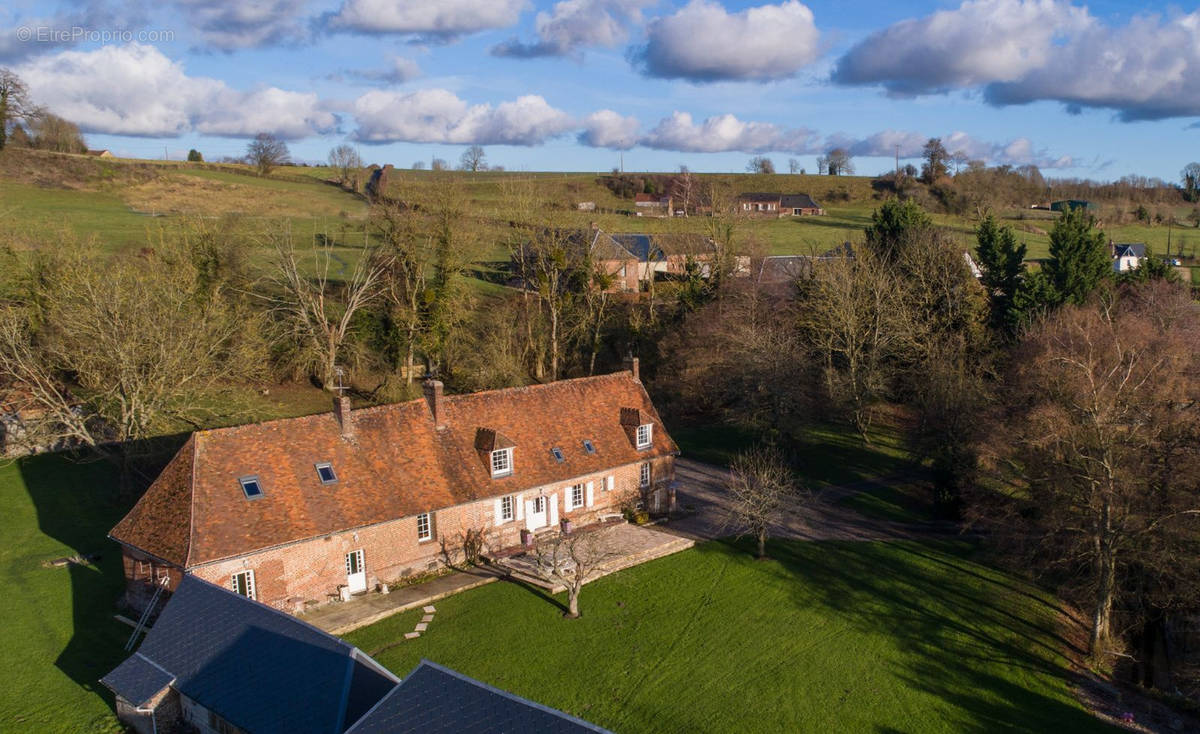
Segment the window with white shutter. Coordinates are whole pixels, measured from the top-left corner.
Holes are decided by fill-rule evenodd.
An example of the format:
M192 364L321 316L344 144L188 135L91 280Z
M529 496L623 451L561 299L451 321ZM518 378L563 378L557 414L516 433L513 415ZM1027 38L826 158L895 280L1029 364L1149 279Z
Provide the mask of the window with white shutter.
M568 491L566 497L566 511L570 511L584 506L585 499L584 490L584 486L582 483L571 486Z
M594 502L594 482L589 481L586 485L586 506L591 507Z

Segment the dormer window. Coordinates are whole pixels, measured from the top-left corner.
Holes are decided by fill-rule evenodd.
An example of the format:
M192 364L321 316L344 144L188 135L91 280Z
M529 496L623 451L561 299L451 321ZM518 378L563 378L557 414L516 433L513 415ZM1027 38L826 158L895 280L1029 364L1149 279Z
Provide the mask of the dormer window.
M247 499L257 499L263 495L263 490L258 476L246 476L239 478L239 482L244 493Z
M491 473L493 478L505 476L511 474L513 470L512 455L512 448L503 448L491 452Z
M561 449L557 447L553 447L551 450L552 455L558 463L563 463L565 459L563 453Z
M652 444L652 424L642 424L637 427L636 440L636 446L639 450L643 449L650 448Z
M337 477L330 462L324 462L315 465L319 480L324 485L333 484L337 482Z

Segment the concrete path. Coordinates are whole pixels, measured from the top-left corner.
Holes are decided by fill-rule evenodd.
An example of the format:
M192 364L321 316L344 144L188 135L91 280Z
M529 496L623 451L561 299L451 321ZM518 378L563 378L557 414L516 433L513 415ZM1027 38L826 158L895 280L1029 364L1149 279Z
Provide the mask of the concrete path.
M880 540L924 537L957 533L953 525L932 522L922 523L903 523L867 517L838 502L846 496L875 488L913 480L909 475L864 480L846 485L825 487L801 504L784 512L781 520L771 531L773 537L807 540ZM724 487L729 469L679 457L676 462L677 506L681 514L662 527L663 531L702 541L727 536L728 498Z
M395 589L387 594L371 592L355 598L348 602L336 602L318 607L302 615L301 619L331 634L341 635L404 611L429 605L433 602L463 591L496 581L501 575L486 569L472 569L467 571L457 571L421 583Z

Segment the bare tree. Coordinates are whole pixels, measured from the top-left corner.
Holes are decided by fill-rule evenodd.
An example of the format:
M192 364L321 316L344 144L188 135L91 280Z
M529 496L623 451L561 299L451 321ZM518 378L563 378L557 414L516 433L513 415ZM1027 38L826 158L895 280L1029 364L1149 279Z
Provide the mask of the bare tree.
M477 172L483 170L487 170L486 153L484 149L478 145L470 145L463 153L460 160L460 168L465 171Z
M77 125L53 114L43 112L30 120L29 125L32 136L32 147L43 150L65 153L82 154L88 149Z
M838 147L830 151L826 157L826 170L828 174L833 176L844 175L851 175L855 172L851 156L847 148Z
M585 583L594 579L607 563L620 555L605 543L605 532L601 529L594 529L555 534L549 537L536 535L532 555L534 573L545 582L564 585L568 598L568 609L564 616L571 619L580 617L579 600L581 590Z
M28 122L40 115L42 111L32 103L27 87L21 79L12 71L6 68L0 68L0 151L4 148L7 141L7 136L10 126L20 121Z
M764 156L756 156L749 161L746 168L747 172L757 174L774 174L776 171L773 161L769 158Z
M800 497L793 474L780 452L775 448L759 447L742 453L734 458L726 488L730 496L730 505L726 525L740 536L753 536L757 543L757 558L766 559L766 546L771 527L779 522L781 513L787 503Z
M29 433L30 442L42 446L64 443L102 448L115 458L127 458L128 444L219 415L220 394L228 383L258 375L266 360L260 337L262 318L248 310L225 281L210 279L184 242L163 238L151 253L140 257L103 255L82 244L46 257L31 280L35 285L34 301L44 305L38 314L13 302L0 308L0 381L19 385L30 407L47 416Z
M389 263L364 248L358 255L350 273L336 291L330 277L332 253L324 248L314 247L306 258L296 250L289 231L272 232L271 241L276 257L275 266L268 282L274 286L268 296L272 310L280 316L292 345L296 348L299 363L313 369L327 390L333 390L337 384L337 365L356 312L380 295L382 276ZM314 275L307 275L310 267Z
M1186 586L1195 597L1195 568L1171 576L1181 559L1196 557L1200 526L1200 485L1196 477L1196 442L1200 434L1200 406L1195 399L1194 379L1200 368L1200 315L1183 288L1153 282L1115 301L1064 307L1032 331L1015 356L1006 385L1000 440L991 435L986 447L1011 447L1000 454L1020 482L1000 512L988 511L990 522L1005 516L1013 525L1014 537L1030 539L1035 545L1026 549L1034 561L1063 571L1091 609L1090 651L1099 655L1114 633L1114 601L1135 598L1145 589L1158 587L1176 593Z
M847 408L855 426L865 439L872 420L874 404L885 394L895 366L891 359L906 342L907 337L898 286L887 267L869 248L861 247L851 256L836 257L819 263L798 284L798 322L801 333L823 366L825 387L830 397Z
M448 169L448 164L445 159L437 158L436 157L431 160L430 169L434 171L444 171Z
M328 159L329 166L337 173L339 182L344 185L350 181L352 173L362 167L362 161L356 150L348 144L342 144L332 149L329 154Z
M246 158L248 163L256 168L260 176L267 176L275 167L287 164L290 159L290 155L287 144L272 134L264 132L258 134L247 146Z
M421 160L417 160L412 164L411 169L414 170L424 170L426 166L425 161Z

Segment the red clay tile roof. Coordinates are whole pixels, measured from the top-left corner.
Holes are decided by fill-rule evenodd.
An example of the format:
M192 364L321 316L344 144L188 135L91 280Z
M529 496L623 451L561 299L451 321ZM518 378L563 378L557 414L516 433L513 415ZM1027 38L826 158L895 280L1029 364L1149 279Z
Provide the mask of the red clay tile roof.
M678 451L640 382L627 372L518 388L444 397L445 430L436 431L425 399L353 411L355 441L343 440L334 413L196 432L133 509L110 533L111 538L186 568L274 546L537 487ZM479 428L499 433L513 443L513 474L494 480L475 446ZM651 449L637 451L621 421L623 408L640 411L656 424ZM258 476L264 495L248 501L237 479L249 475ZM322 486L314 464L331 461L338 482ZM551 447L559 447L567 457L561 464L551 455ZM582 440L591 439L597 453L587 454Z

